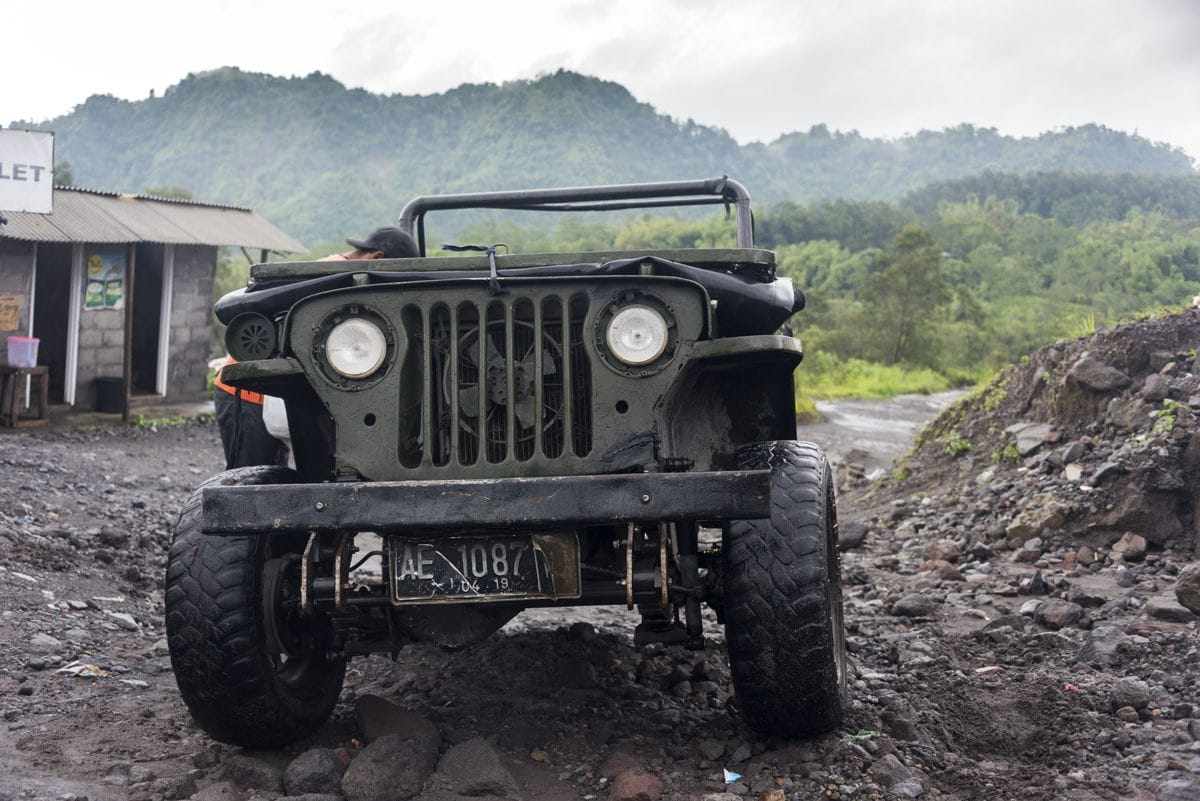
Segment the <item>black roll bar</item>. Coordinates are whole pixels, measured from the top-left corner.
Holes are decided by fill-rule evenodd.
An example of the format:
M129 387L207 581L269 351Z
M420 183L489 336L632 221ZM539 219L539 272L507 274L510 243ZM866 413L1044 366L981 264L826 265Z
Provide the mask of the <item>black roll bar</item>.
M753 248L753 228L749 193L739 182L725 177L703 180L562 188L419 196L408 202L401 212L398 225L416 238L422 256L426 255L424 217L430 211L476 208L545 211L610 211L627 209L718 204L733 205L735 214L737 247Z

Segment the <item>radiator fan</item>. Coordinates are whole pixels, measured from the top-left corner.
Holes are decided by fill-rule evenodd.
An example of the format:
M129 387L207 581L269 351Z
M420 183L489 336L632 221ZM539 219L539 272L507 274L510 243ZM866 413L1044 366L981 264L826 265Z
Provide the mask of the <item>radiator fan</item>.
M541 422L544 431L557 424L561 416L563 403L563 371L561 346L547 329L541 334L542 364L540 380L543 386L542 408L538 410L535 390L537 333L530 322L515 321L513 338L514 398L509 398L506 370L504 322L497 320L487 325L485 365L480 370L479 326L460 330L458 341L458 385L459 419L462 432L480 437L480 418L481 394L487 400L483 428L490 443L501 445L507 441L506 431L508 408L511 399L517 423L515 442L525 443L533 440L535 427ZM452 387L448 342L443 345L442 406L449 414Z

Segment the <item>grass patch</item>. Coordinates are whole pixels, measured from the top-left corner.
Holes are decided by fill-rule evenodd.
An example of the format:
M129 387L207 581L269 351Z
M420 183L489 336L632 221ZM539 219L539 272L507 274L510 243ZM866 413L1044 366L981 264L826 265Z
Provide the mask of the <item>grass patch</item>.
M967 453L971 450L972 444L970 440L962 435L957 431L950 431L942 439L943 449L947 454L955 458L959 457Z
M183 425L193 421L207 419L216 415L204 414L196 416L178 416L154 418L139 414L130 418L129 426L141 429L155 429Z
M1178 410L1185 405L1169 398L1163 400L1162 405L1162 409L1157 411L1155 415L1155 421L1152 428L1152 434L1157 435L1167 435L1172 432L1177 421L1178 414Z
M1000 465L1005 463L1016 464L1020 462L1020 454L1015 443L1010 443L1005 446L992 451L991 456L991 461L993 465Z
M795 374L797 417L802 420L817 419L815 400L838 398L883 399L903 394L931 394L974 383L980 379L984 371L957 370L950 376L928 368L881 364L854 358L843 360L830 353L820 352L807 354L804 361Z
M815 398L800 394L798 392L796 398L796 414L798 422L805 423L819 421L820 415L816 408L815 402Z
M853 358L844 361L829 353L808 354L796 374L799 388L814 397L882 399L901 394L928 394L950 389L952 385L950 379L928 368L914 368L901 365L886 365Z

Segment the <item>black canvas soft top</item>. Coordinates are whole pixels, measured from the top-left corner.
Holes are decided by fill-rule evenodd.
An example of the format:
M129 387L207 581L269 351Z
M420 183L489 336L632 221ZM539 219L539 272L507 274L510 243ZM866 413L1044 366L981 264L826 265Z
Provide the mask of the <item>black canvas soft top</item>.
M788 278L776 278L773 261L725 262L724 269L683 263L658 256L637 255L632 257L602 261L499 268L497 274L502 285L505 278L539 278L621 276L638 276L648 267L653 275L675 277L692 281L703 287L716 304L717 323L726 335L745 335L773 333L793 314L804 307L804 296ZM299 278L293 264L288 277L270 278L260 270L250 287L227 294L217 302L214 311L224 325L243 313L254 313L273 318L287 311L297 302L312 294L359 285L440 283L457 280L487 281L490 273L477 269L445 269L446 262L467 262L467 259L438 259L441 269L427 270L415 269L389 270L390 262L316 262L307 264L338 266L336 272L325 268L312 278ZM428 262L432 259L398 260Z

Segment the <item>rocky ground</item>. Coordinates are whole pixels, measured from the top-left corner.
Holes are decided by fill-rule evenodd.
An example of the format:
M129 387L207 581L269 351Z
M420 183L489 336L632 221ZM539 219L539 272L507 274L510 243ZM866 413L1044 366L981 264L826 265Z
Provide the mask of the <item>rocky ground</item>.
M221 466L215 425L0 435L0 799L186 799L243 801L309 794L360 801L406 798L647 799L1099 799L1200 800L1200 701L1197 620L1175 595L1200 609L1191 508L1200 448L1200 390L1193 372L1200 317L1183 316L1048 349L936 419L890 477L869 481L854 464L842 469L843 558L853 706L845 727L809 742L758 737L739 721L716 623L709 652L632 645L629 613L607 609L527 613L486 643L463 653L408 647L395 662L379 657L352 662L342 700L331 722L314 738L281 751L245 751L213 743L192 724L176 693L163 640L161 579L170 527L192 487Z

